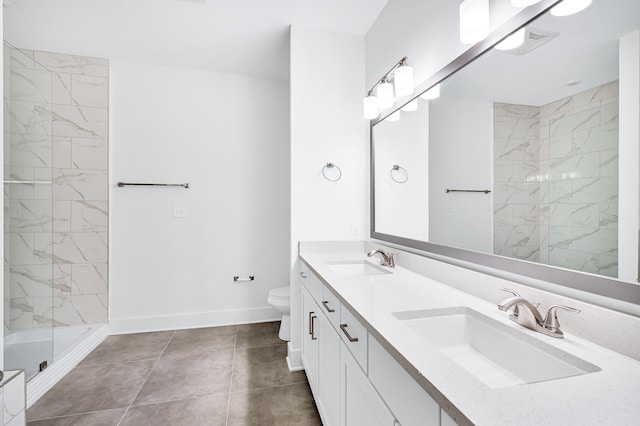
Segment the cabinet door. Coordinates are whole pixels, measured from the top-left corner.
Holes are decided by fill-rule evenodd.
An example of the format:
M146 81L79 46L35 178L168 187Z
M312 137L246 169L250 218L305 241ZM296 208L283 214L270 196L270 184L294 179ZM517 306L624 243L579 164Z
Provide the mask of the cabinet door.
M317 305L304 286L302 288L302 316L303 320L302 341L302 352L301 356L307 378L313 394L317 400L318 390L317 386L318 370L318 315L319 311Z
M348 350L341 341L340 357L341 373L341 393L340 426L374 426L378 425L383 426L393 426L396 424L394 418L382 400L376 392Z
M318 388L319 392L318 409L322 414L325 426L338 426L340 417L340 338L324 314L318 316L320 332L319 347L319 365Z

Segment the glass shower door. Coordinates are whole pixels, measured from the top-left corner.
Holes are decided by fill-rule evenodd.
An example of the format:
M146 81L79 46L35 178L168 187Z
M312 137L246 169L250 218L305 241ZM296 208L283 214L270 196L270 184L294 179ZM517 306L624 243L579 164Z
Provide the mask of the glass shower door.
M29 380L53 361L53 296L54 288L53 261L52 140L52 73L34 61L32 53L17 49L4 42L4 164L4 326L4 369L26 369Z

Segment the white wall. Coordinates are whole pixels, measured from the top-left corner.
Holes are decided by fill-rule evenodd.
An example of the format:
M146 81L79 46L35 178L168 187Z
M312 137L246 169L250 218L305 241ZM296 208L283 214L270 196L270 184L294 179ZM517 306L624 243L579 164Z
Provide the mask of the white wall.
M110 325L113 333L204 326L275 319L279 316L266 303L268 290L287 284L289 279L289 150L288 92L286 82L244 76L176 68L134 64L114 61L111 65L110 86L110 166ZM116 188L116 181L174 183L189 182L193 188ZM233 283L233 275L257 277L253 283ZM183 209L187 218L172 218L174 208Z
M429 120L430 126L429 141L429 218L430 242L445 245L489 253L493 253L493 218L492 195L481 193L445 193L445 189L462 189L481 190L493 188L493 103L486 101L474 101L442 98L430 103Z
M640 175L638 167L640 161L640 31L636 31L620 38L619 121L619 201L618 212L619 216L618 253L619 265L618 269L619 279L636 283L639 276L638 237L640 202Z
M364 94L364 37L349 35L293 26L291 30L290 63L291 149L291 277L292 340L289 346L289 360L293 367L298 367L298 356L300 348L300 290L297 278L297 246L299 241L361 239L368 236L367 221L368 203L368 142L366 138L366 123L362 115L362 98ZM328 162L335 163L342 169L342 178L337 182L329 182L322 177L322 168Z
M4 82L1 88L0 86L0 93L2 96L3 101L0 107L1 116L4 117ZM3 20L4 10L4 5L0 10L0 33L4 34ZM0 368L4 371L4 349L0 353ZM5 308L4 303L0 305L0 318L4 319ZM0 134L4 135L4 120L0 120ZM0 223L4 223L4 208L0 210ZM4 243L0 247L0 259L4 259ZM4 325L0 331L0 341L4 342ZM0 164L4 164L4 148L0 154ZM1 277L5 276L4 271L4 260L0 267ZM4 289L5 281L3 277L2 283L0 285L2 289L0 294L4 295ZM3 83L4 81L4 66L0 68L0 75L2 78Z

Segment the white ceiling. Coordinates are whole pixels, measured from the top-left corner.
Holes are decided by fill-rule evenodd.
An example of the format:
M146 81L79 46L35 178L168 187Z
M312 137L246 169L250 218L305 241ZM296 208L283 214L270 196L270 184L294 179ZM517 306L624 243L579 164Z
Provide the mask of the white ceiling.
M111 59L262 76L281 79L289 79L289 25L296 25L364 36L388 0L132 0L12 0L10 6L4 8L4 38L16 47L107 58Z

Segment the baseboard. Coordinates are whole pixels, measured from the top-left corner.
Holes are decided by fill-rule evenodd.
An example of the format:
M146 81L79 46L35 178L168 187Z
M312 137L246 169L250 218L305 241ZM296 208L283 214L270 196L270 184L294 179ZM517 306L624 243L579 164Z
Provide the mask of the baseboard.
M135 333L208 327L274 321L280 320L281 316L269 306L258 308L205 312L143 317L134 317L118 319L110 318L109 323L109 334L113 335Z
M293 349L291 343L288 343L288 354L286 359L289 371L300 371L305 369L302 363L301 354L301 349Z
M84 340L74 348L69 351L64 357L57 359L44 371L37 375L27 383L27 409L76 366L108 336L108 326L105 324L100 326L94 331Z

